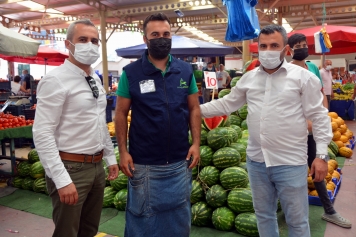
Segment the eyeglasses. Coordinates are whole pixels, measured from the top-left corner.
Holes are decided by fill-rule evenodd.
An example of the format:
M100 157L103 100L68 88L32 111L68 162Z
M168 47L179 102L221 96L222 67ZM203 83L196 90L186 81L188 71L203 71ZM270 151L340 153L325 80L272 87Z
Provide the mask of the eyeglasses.
M89 76L84 78L87 80L87 81L92 91L92 93L94 97L95 98L97 99L99 95L99 90L97 86L96 85L95 79L93 77Z

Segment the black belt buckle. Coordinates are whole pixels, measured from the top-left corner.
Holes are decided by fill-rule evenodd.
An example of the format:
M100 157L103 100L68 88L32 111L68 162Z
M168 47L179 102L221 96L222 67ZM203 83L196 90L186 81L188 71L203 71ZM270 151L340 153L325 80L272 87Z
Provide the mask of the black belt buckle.
M94 162L95 158L95 156L101 155L102 151L96 153L95 154L89 155L86 154L85 157L85 162L89 156L91 158L91 162L89 163L97 163L99 162Z

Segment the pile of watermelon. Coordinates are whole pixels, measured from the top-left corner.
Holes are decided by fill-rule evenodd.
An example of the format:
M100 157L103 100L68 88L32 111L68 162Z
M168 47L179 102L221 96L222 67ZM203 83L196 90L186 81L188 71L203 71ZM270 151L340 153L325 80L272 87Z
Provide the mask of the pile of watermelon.
M37 153L36 149L32 149L28 154L28 160L19 162L16 167L18 175L12 180L12 185L17 188L25 189L26 190L31 190L40 193L44 193L48 194L47 191L45 177L45 171L39 159L38 153Z
M103 161L103 165L105 170L106 176L106 186L104 190L104 194L103 207L105 208L114 207L120 211L125 211L126 206L127 194L127 184L128 180L127 176L124 175L124 173L120 172L118 176L115 180L109 181L107 179L108 173L109 171L106 164L105 165L105 161ZM114 148L116 158L119 165L119 158L120 160L119 154L118 147Z
M246 166L246 151L248 136L247 124L245 120L247 116L247 105L228 116L219 116L212 118L203 119L202 124L200 147L200 151L201 159L199 165L193 169L193 176L191 198L191 202L192 224L198 226L210 226L223 231L236 231L241 234L247 236L259 236L256 217L254 211Z

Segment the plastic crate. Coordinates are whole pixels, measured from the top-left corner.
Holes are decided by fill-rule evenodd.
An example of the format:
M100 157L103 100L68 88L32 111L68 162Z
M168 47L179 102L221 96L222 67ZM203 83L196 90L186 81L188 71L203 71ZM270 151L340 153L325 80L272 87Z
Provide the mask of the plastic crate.
M6 81L4 82L0 82L0 89L4 89L10 91L11 91L11 81Z
M327 190L331 203L334 203L336 196L339 191L341 184L342 179L342 175L340 175L340 179L338 180L335 178L334 178L331 180L335 183L336 187L333 194L330 190ZM313 205L322 206L322 204L319 197L311 196L308 195L309 205ZM341 171L342 170L338 168L337 170L340 174Z
M24 109L24 113L26 121L27 120L34 120L35 116L35 114L36 110L34 109Z
M352 139L349 140L350 144L349 144L345 146L351 149L354 150L356 142L355 137L354 135L352 138Z
M4 91L0 92L0 101L6 101L9 97L11 94L11 92L7 92Z
M24 110L29 106L23 105L9 105L5 110L4 112L6 113L10 113L15 116L24 115L25 115L25 114Z

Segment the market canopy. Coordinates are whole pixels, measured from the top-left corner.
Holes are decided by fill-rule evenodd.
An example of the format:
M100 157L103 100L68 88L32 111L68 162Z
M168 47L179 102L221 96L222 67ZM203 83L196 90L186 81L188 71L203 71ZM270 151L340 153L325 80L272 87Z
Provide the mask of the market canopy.
M32 56L36 55L40 44L40 42L36 40L34 40L26 36L16 32L1 25L0 26L0 54L12 56Z
M223 56L236 53L236 49L233 47L224 46L208 42L195 39L191 39L186 37L181 36L177 36L173 35L172 38L172 45L171 54L177 57L198 56L202 57L217 56ZM129 47L116 49L116 52L118 56L126 58L140 58L144 52L147 48L146 44L142 44L138 45Z
M339 54L356 53L356 27L345 26L327 25L325 28L330 40L332 44L332 47L329 52L325 54L332 55ZM315 50L314 37L314 33L320 31L322 27L320 26L315 26L315 27L298 30L289 33L288 36L290 36L296 33L300 33L305 35L307 40L309 51L308 49L310 55L316 55ZM250 44L250 52L257 53L258 51L258 43Z

